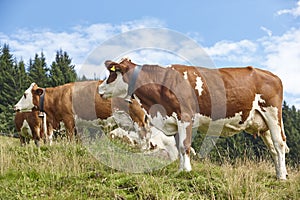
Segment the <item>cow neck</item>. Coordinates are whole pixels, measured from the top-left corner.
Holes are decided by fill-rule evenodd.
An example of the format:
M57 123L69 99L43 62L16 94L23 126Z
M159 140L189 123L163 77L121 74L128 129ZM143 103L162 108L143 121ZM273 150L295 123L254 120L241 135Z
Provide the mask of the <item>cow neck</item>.
M42 88L43 92L41 96L40 95L39 108L40 112L45 112L44 109L44 104L45 92L46 92L45 88Z
M129 78L128 89L127 96L125 97L125 101L130 102L128 103L132 103L131 99L133 94L135 90L135 87L138 76L143 66L141 65L136 65L134 68L133 72L131 76L131 78Z

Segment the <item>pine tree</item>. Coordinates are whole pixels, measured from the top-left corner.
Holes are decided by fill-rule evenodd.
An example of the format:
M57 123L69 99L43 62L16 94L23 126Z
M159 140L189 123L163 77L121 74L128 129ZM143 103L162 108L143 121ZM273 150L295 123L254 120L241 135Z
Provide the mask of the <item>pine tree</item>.
M14 63L13 56L14 55L10 54L9 46L8 45L4 45L1 52L0 59L0 85L1 89L0 90L0 104L6 107L11 103L9 97L10 99L10 89L9 87L15 84L12 76L15 74L14 67ZM1 109L0 107L0 112L3 112L3 108Z
M28 88L28 87L31 83L28 75L26 71L25 64L23 60L21 60L18 64L17 74L16 76L18 81L17 86L19 89L19 90L23 92L24 90Z
M16 66L15 72L14 76L16 85L15 86L15 102L17 102L23 94L23 93L28 87L31 83L29 79L29 77L27 73L25 68L25 64L23 60L22 60L19 62L15 61L15 63L19 63Z
M290 150L290 151L287 155L287 159L288 163L298 166L300 162L300 154L299 156L300 148L300 130L299 126L300 122L300 111L296 109L296 107L295 106L289 107L286 102L284 102L283 107L283 119L285 132L287 139L287 145L289 146Z
M56 61L52 62L50 72L50 85L53 86L61 85L67 83L76 81L77 76L76 74L75 67L76 66L71 64L72 60L69 57L67 53L62 51L63 50L59 50L56 54L55 60Z
M50 73L50 86L54 87L60 85L64 84L65 83L63 74L58 63L54 62L53 61L51 66Z
M14 128L13 119L13 111L12 106L14 105L15 101L15 96L16 96L15 92L16 84L15 80L16 68L16 64L12 54L10 52L9 46L5 44L1 50L0 57L0 88L1 86L0 93L0 122L1 126L0 127L1 131L6 131L10 130Z
M80 80L81 81L88 81L89 80L84 74Z
M49 79L47 74L49 70L47 67L46 60L43 53L42 51L40 58L38 54L35 54L35 56L34 60L30 59L29 64L29 69L28 67L29 74L29 78L30 82L34 82L40 86L41 87L47 87L49 84Z

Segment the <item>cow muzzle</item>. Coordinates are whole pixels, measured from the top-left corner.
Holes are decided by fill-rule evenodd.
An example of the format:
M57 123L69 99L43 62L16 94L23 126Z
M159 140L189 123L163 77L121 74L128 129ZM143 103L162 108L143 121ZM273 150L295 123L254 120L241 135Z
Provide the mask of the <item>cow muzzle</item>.
M13 106L15 107L13 108L15 112L21 111L19 110L21 109L17 107L17 106Z

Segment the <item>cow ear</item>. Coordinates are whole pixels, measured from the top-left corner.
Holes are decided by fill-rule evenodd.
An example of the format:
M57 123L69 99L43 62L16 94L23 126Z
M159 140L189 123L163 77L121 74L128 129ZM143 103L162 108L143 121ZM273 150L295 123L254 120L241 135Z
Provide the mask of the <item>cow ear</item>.
M106 60L108 61L105 61L105 64L106 68L110 68L108 67L114 62L110 60Z
M39 95L40 97L42 95L44 91L42 90L44 89L39 88L35 90L35 94Z
M120 68L118 63L117 63L109 60L105 62L105 65L107 69L111 72L121 71L120 70Z
M107 69L111 72L118 72L116 71L121 72L122 72L122 66L120 64L116 63L112 63Z

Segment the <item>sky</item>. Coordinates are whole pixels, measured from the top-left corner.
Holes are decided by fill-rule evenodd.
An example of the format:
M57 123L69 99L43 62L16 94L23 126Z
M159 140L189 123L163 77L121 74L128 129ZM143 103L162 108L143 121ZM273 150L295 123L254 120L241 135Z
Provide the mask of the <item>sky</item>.
M162 0L143 1L133 0L119 1L115 0L105 1L94 0L76 1L70 1L52 0L48 1L28 0L0 0L0 45L9 44L10 50L17 60L23 60L28 64L30 59L37 53L43 52L49 67L54 59L57 50L61 49L69 54L79 74L93 73L95 77L102 76L97 74L99 69L103 67L103 59L112 59L124 56L130 57L135 62L140 64L153 63L164 65L183 62L194 59L194 57L201 54L200 49L208 55L215 67L242 66L252 66L268 70L279 76L282 80L284 88L284 98L288 104L300 108L300 0L213 0L209 1L195 0L180 1ZM201 61L195 61L196 65L206 65ZM143 33L138 30L149 30ZM122 36L126 36L125 42ZM167 29L168 34L164 34ZM198 47L194 46L193 41Z

